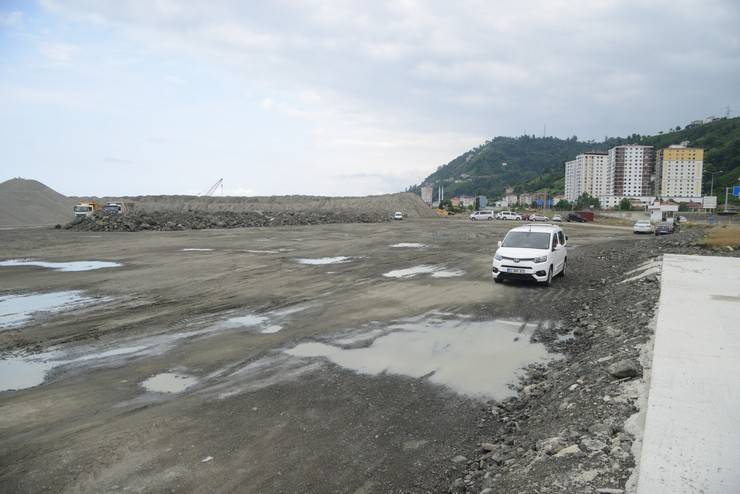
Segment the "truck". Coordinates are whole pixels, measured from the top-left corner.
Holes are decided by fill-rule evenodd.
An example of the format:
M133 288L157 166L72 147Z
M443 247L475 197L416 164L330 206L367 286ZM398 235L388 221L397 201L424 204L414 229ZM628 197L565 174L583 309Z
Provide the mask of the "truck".
M83 201L73 207L74 214L76 218L81 218L93 216L97 212L101 210L100 204L94 201Z
M128 213L132 206L129 206L128 204L120 202L109 202L104 205L102 209L102 213L106 215L124 215Z

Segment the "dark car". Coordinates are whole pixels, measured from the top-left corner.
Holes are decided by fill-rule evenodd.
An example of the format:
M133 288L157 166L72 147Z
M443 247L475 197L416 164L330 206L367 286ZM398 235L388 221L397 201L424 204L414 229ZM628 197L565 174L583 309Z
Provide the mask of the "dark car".
M567 222L572 222L585 223L587 219L585 219L579 215L574 213L569 213L566 219Z
M662 222L655 226L655 236L673 234L676 230L673 223L666 222Z

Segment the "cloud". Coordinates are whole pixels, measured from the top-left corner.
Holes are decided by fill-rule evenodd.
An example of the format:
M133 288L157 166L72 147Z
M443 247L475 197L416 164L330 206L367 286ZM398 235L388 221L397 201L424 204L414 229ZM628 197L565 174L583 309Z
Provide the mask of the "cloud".
M51 62L57 64L67 64L71 62L78 51L78 47L69 43L57 42L50 43L44 42L39 44L38 47L39 52L47 59Z
M0 26L13 27L20 26L23 22L25 17L23 11L13 11L5 13L0 11Z

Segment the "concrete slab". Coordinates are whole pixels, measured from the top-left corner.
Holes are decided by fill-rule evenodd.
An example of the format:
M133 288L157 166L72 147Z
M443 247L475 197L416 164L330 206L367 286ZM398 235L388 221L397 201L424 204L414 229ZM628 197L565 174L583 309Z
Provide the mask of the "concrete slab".
M683 493L740 493L740 345L740 259L698 256L664 255L663 268L652 372L637 490L638 494Z

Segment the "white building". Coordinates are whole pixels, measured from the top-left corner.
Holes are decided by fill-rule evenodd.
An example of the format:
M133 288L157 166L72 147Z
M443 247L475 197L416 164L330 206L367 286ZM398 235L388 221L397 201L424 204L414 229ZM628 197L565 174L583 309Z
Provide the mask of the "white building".
M656 159L656 184L658 188L658 195L664 198L694 198L698 201L701 196L704 150L700 148L691 148L683 144L673 145L658 151Z
M622 200L625 198L632 200L639 200L642 206L648 206L656 200L656 196L643 196L633 197L611 195L598 196L600 205L602 209L610 209L617 208Z
M611 148L608 152L607 181L609 189L608 195L612 196L635 197L641 197L653 195L652 179L654 160L654 151L652 146L630 144Z
M608 157L607 153L599 152L589 152L577 156L574 160L566 162L565 167L565 198L569 201L574 201L585 192L594 197L611 193L607 175L608 163Z

